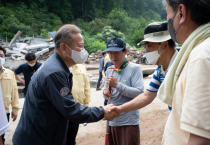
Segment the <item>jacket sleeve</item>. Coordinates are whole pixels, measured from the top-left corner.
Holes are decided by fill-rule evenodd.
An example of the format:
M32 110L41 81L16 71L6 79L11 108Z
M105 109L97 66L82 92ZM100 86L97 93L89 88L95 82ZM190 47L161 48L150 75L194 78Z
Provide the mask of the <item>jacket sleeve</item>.
M12 98L11 102L12 108L12 112L18 112L19 108L19 98L17 84L14 73L12 73L13 77L12 84L13 85L12 88L11 100Z
M43 89L45 93L50 101L61 114L66 118L71 121L78 123L83 123L88 122L86 123L92 122L96 122L100 120L104 117L104 109L99 107L100 108L94 107L88 107L84 106L79 103L75 102L71 92L67 80L70 79L66 77L65 73L59 72L51 74L47 78L46 76L45 82L43 85Z
M91 99L91 93L89 80L87 75L87 71L85 69L84 82L84 89L85 97L84 104L85 106L89 106L89 102L91 101L90 97Z

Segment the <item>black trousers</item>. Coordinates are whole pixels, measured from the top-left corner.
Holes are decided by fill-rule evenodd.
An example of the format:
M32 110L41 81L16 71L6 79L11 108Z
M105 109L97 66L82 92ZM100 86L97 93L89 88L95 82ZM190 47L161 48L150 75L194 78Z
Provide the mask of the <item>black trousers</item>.
M5 134L3 134L2 137L3 145L5 142L5 137L4 139ZM10 114L11 113L6 114L7 116L8 121L9 123Z
M79 125L80 124L69 121L69 124L67 134L66 145L76 145L76 138L78 131Z
M108 102L107 98L106 100L105 98L104 105L105 106L106 106Z
M97 89L98 88L100 87L100 83L102 79L102 72L99 72L99 77L97 85Z

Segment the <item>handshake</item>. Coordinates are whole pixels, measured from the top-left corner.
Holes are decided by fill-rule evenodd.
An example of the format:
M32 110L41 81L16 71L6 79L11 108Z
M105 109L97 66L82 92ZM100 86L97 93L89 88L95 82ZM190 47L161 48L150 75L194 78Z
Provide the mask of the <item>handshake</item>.
M104 112L104 118L108 121L112 121L114 118L119 117L122 112L121 111L121 107L119 106L115 106L111 104L107 105L104 107L105 114Z

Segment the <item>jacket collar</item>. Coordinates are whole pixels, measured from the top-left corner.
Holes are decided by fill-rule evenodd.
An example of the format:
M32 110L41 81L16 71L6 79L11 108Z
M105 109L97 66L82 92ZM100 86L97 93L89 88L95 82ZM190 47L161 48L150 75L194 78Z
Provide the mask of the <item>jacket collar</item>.
M53 56L60 62L63 68L67 74L68 75L70 75L71 74L69 69L66 64L61 57L56 51Z
M3 72L5 69L2 65L2 68L0 70L0 75L2 71Z

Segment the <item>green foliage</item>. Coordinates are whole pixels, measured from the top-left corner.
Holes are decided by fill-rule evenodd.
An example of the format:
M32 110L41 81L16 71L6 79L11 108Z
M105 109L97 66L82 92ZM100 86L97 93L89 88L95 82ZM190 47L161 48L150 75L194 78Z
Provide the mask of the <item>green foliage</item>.
M97 34L96 39L102 42L107 42L108 39L115 38L120 38L124 39L124 34L118 31L118 32L115 30L111 28L113 27L109 26L105 26L107 27L104 27L101 33Z
M102 51L106 49L106 42L101 42L97 40L96 41L94 37L91 38L88 34L83 34L84 44L85 42L85 48L88 52L89 54L97 52L98 50L102 50Z
M111 24L109 25L111 25L113 29L118 30L116 31L126 32L126 31L127 26L128 28L129 22L127 11L126 13L124 10L117 9L113 9L108 16L108 18L111 22Z
M128 43L132 46L136 46L138 50L143 48L135 45L143 39L144 30L148 24L152 22L163 21L166 19L166 13L165 8L162 4L162 0L61 0L57 1L47 0L0 0L0 37L5 39L7 31L7 38L11 39L19 29L23 32L22 36L28 35L29 36L40 36L41 32L43 37L49 38L48 31L57 31L62 24L63 23L69 23L74 24L81 28L84 36L85 46L89 53L95 52L98 50L104 50L106 47L106 41L111 38L115 37L122 38Z
M51 31L56 30L58 29L60 24L62 23L59 17L52 13L47 12L47 7L43 8L38 8L37 4L33 4L29 7L23 3L20 3L20 5L15 5L8 3L4 7L0 7L0 31L4 37L6 36L6 32L8 32L7 34L8 40L12 39L17 32L19 30L23 32L22 35L26 35L31 36L35 35L36 36L41 34L43 29L47 32Z
M154 20L155 21L161 21L161 16L159 14L152 10L148 10L150 11L145 11L143 14L143 15L146 19L148 21Z

